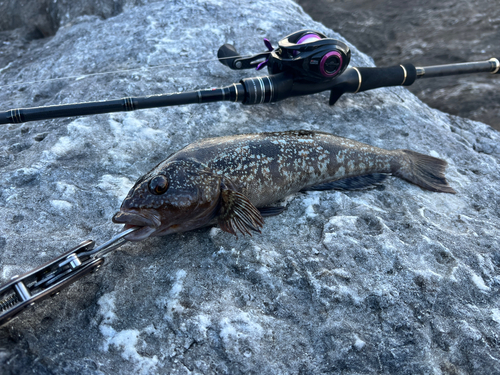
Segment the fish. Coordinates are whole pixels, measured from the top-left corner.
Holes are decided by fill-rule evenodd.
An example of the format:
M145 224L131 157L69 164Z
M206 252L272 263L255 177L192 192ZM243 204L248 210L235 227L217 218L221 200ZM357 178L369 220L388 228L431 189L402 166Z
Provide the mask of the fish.
M300 191L323 190L359 190L377 186L384 182L389 175L396 176L429 191L456 194L455 190L449 185L444 174L447 164L444 160L405 149L387 150L321 131L298 130L292 131L255 133L203 139L195 142L174 153L136 181L112 219L114 223L125 224L124 228L141 227L124 238L131 241L139 241L152 236L159 236L188 231L207 226L218 224L222 230L235 235L259 232L264 224L263 218L280 214L286 208L275 204L289 195Z

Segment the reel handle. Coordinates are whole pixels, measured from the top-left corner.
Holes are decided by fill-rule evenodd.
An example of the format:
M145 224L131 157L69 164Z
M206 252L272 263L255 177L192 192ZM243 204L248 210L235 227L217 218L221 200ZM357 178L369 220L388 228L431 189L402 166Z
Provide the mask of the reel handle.
M235 66L235 60L240 59L242 56L238 53L233 45L229 44L224 44L224 45L220 47L218 51L217 56L220 62L225 65L231 69L240 69L236 67Z
M270 51L261 53L255 55L243 57L238 53L233 45L229 44L225 44L220 47L218 51L217 56L220 62L228 67L233 70L238 70L255 68L260 69L259 65L264 62L269 58Z

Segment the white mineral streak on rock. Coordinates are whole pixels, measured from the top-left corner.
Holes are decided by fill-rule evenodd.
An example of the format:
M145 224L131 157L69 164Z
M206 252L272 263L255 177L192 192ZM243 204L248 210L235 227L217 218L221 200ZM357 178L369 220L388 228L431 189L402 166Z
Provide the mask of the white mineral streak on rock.
M99 313L102 317L102 324L106 324L108 325L112 323L116 320L116 315L114 311L115 307L116 296L116 292L111 292L106 294L105 294L99 299L97 303L99 306Z
M59 182L56 183L56 190L61 193L61 197L66 198L70 198L75 194L76 190L76 186L74 185L59 181Z
M121 352L121 356L124 360L132 363L136 367L134 372L142 374L149 374L156 369L158 362L158 357L155 355L151 357L145 357L139 354L136 347L140 345L140 349L145 349L146 345L139 339L141 332L136 329L129 329L118 331L113 328L112 324L117 322L118 319L115 313L116 292L112 292L102 296L98 301L99 309L99 313L102 319L99 329L104 339L101 348L102 351L107 352L109 351L110 346ZM145 333L152 333L151 327L146 327Z
M50 203L54 209L55 208L58 211L62 212L70 210L72 208L72 204L66 201L62 200L51 200Z
M106 192L111 193L116 196L121 202L126 196L131 187L133 186L134 182L125 177L109 175L106 174L102 176L97 186Z
M58 140L50 149L43 152L44 157L41 161L46 162L52 162L61 157L69 157L84 152L85 142L94 141L95 134L91 125L87 123L88 120L81 118L77 118L70 123L67 127L68 136L61 136Z
M474 284L479 290L484 291L490 291L491 288L486 285L482 277L472 272L471 273L471 279Z
M220 327L219 335L221 338L226 351L234 355L249 357L256 354L259 354L260 348L260 342L264 332L264 330L260 324L261 319L256 317L249 313L235 311L228 317L223 317L219 323Z
M363 349L365 346L367 344L356 335L355 336L356 340L355 341L354 346L358 351Z
M175 275L175 280L167 296L159 298L156 303L160 306L165 306L166 313L165 314L165 319L170 320L176 315L180 314L184 311L184 307L179 303L179 297L181 292L183 288L183 283L186 276L186 271L182 270L178 270Z
M308 192L306 196L302 198L302 203L306 208L305 213L306 217L313 218L317 216L315 212L314 206L320 204L320 199L321 193L317 192Z
M491 310L491 317L494 321L500 325L500 310L499 308L495 308Z

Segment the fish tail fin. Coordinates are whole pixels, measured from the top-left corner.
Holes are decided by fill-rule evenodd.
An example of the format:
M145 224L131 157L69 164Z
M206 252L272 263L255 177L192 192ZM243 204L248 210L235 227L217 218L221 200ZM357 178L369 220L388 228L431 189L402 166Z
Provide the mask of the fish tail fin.
M444 160L409 150L398 150L402 155L402 160L399 161L399 168L395 171L393 171L393 175L402 178L427 190L455 194L456 192L448 183L444 174L447 164Z

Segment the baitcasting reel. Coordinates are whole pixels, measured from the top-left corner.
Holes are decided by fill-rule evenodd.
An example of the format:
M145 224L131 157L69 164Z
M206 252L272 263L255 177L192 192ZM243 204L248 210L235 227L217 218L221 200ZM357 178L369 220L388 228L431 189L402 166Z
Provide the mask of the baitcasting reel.
M285 72L292 73L296 81L304 81L317 83L330 81L344 72L350 61L351 53L349 48L345 43L330 38L319 32L311 30L302 30L293 33L280 40L277 48L273 48L268 39L263 40L269 51L244 58L238 54L234 46L226 44L219 48L218 55L220 62L232 69L237 70L255 68L259 70L267 65L269 73L273 75ZM261 62L257 61L266 58Z

